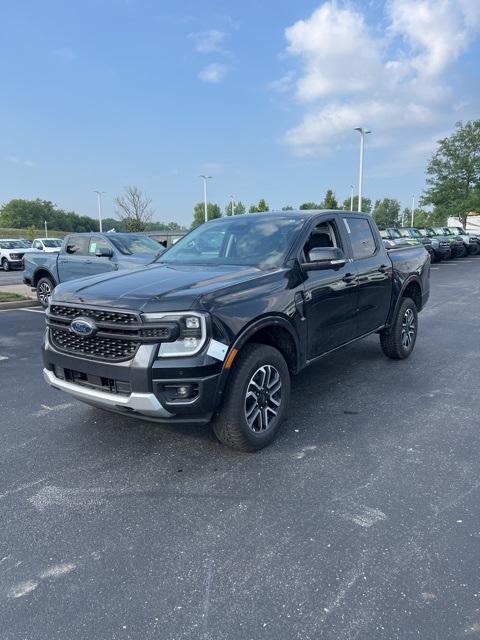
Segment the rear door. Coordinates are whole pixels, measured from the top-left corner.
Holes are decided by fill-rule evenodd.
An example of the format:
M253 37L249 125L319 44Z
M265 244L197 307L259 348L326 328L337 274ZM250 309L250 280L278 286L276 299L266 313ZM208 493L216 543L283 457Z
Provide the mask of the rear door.
M356 335L359 336L374 330L384 325L388 316L392 292L393 272L392 264L376 232L373 221L367 217L358 215L343 215L343 220L350 244L358 279L358 290L357 313Z
M58 273L60 282L76 279L89 275L86 271L88 267L87 262L88 258L89 236L73 235L67 238L64 245L64 249L58 256Z
M343 251L347 260L346 264L338 268L305 272L304 291L304 307L308 330L307 358L311 359L345 343L355 337L357 298L357 282L356 273L352 262L349 258L345 232L340 227L341 219L334 215L330 216L326 215L316 219L299 258L300 262L307 262L309 249L313 247L337 247Z

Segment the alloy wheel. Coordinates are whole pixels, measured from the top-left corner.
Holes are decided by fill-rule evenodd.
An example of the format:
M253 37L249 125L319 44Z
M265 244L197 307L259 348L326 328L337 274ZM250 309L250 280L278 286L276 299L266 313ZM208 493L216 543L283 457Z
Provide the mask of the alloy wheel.
M416 329L415 322L415 316L413 311L411 308L407 308L405 312L404 317L402 323L402 330L401 335L402 345L405 349L409 349L412 344L414 337Z
M46 282L45 281L41 283L40 284L38 288L38 298L43 305L47 306L48 304L49 298L51 294L51 289L50 285Z
M277 416L282 400L282 381L279 371L272 365L264 365L256 370L252 376L248 384L245 398L244 409L245 417L248 427L256 433L264 432L270 427L272 422Z

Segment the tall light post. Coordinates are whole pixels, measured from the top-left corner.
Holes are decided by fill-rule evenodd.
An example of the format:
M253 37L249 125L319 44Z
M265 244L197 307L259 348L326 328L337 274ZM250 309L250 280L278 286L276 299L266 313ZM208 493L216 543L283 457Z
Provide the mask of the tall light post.
M231 205L231 214L233 217L234 213L234 208L235 202L234 195L230 195Z
M106 193L105 191L95 190L94 191L97 195L98 214L99 224L99 231L103 233L102 222L102 218L101 205L102 195Z
M46 219L44 222L45 232L45 238L49 237L48 236L48 227Z
M358 127L353 130L359 131L360 135L361 135L360 148L359 176L358 195L358 212L361 212L362 208L363 179L363 171L364 151L364 147L365 135L372 132L362 127Z
M413 194L412 198L412 202L411 217L411 225L413 228L414 224L414 220L415 202L415 197Z
M350 203L350 211L353 211L353 207L354 191L354 185L350 185L351 192Z
M208 220L208 212L207 193L207 181L208 179L212 179L212 176L206 175L200 175L199 177L203 179L204 187L204 221L207 222Z

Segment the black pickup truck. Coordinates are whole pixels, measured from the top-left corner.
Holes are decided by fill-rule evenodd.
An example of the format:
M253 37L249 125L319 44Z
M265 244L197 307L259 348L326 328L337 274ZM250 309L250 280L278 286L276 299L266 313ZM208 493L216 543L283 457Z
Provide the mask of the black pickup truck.
M430 257L422 244L386 251L374 221L366 214L331 211L305 211L244 215L211 221L195 229L157 259L157 263L140 270L118 272L60 284L54 289L47 311L47 330L43 347L45 381L89 404L126 415L167 423L205 423L212 420L216 436L224 443L245 451L257 450L272 442L287 411L290 392L290 376L327 353L370 334L378 332L382 349L389 358L406 359L414 348L418 327L417 314L428 300Z

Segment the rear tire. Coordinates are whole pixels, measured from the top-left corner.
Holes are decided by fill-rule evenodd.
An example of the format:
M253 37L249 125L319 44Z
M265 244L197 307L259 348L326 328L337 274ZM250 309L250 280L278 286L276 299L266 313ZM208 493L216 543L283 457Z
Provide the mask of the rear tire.
M287 411L290 393L290 374L283 355L276 349L267 345L252 343L246 345L239 353L228 383L228 389L221 408L213 423L213 430L220 442L232 448L246 452L251 452L259 450L271 443L275 438Z
M387 357L394 359L404 359L410 356L414 348L418 329L418 312L414 301L408 297L402 299L395 319L388 333L384 332L380 333L380 341L382 350Z
M43 308L47 308L49 303L49 298L51 295L55 286L51 280L51 279L47 277L42 277L38 282L36 288L37 299L39 303Z
M5 272L9 271L10 270L10 266L8 260L5 258L3 258L2 263L2 267Z

